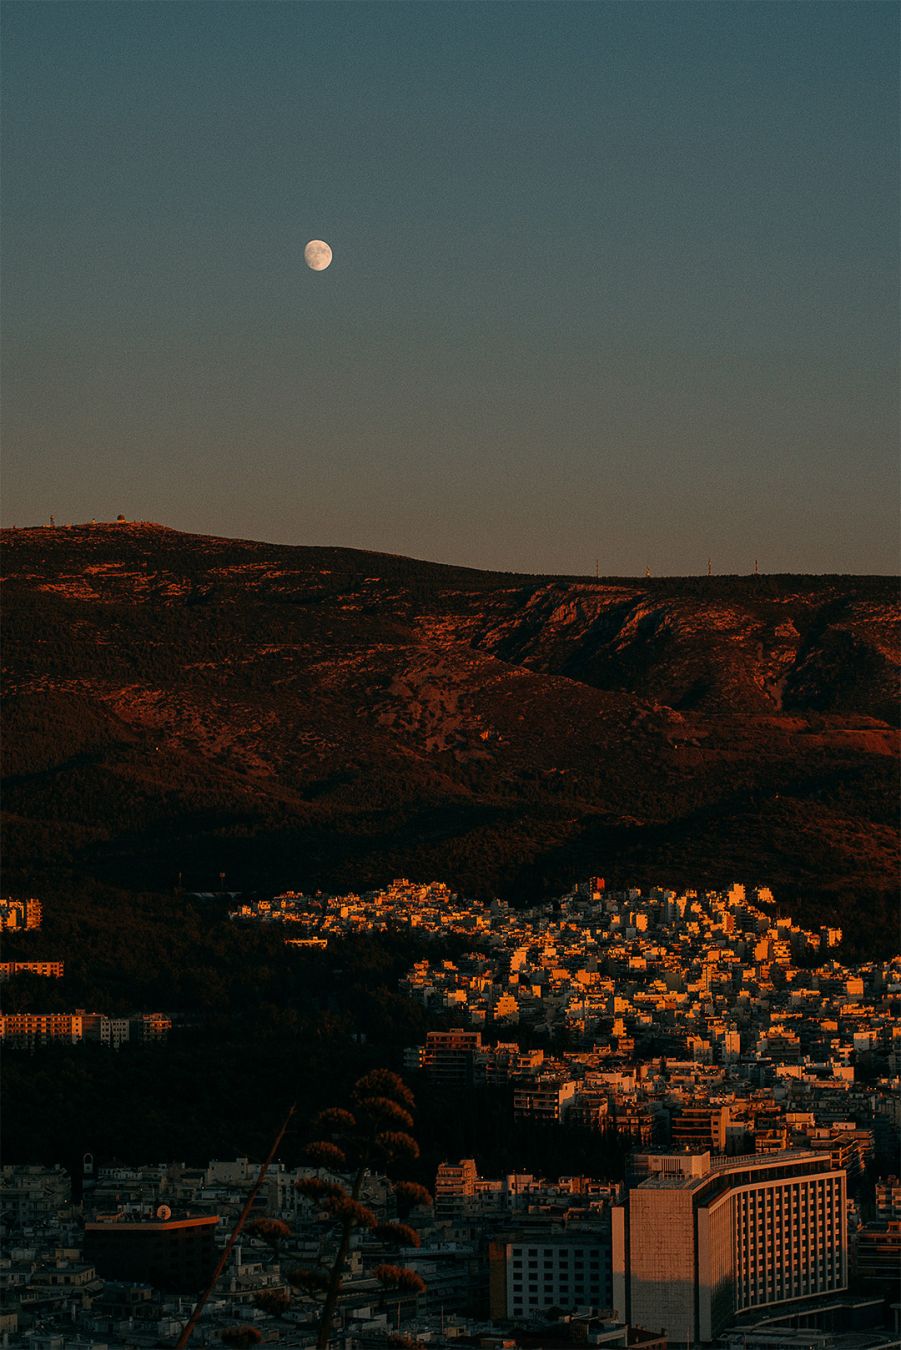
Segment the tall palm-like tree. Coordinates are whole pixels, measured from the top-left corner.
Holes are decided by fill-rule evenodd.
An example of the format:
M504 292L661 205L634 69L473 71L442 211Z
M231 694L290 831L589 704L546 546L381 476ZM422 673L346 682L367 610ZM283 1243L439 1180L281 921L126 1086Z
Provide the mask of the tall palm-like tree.
M386 1174L420 1154L413 1133L413 1095L396 1073L377 1068L358 1080L352 1089L350 1109L332 1107L320 1113L314 1122L319 1137L307 1147L308 1157L318 1168L342 1176L312 1176L297 1182L298 1191L315 1204L323 1238L315 1265L291 1270L287 1277L289 1284L321 1303L317 1347L327 1350L347 1267L352 1238L357 1230L365 1230L388 1248L419 1247L420 1239L416 1230L402 1220L417 1206L430 1204L432 1197L424 1187L402 1179L391 1182L400 1220L382 1223L360 1197L368 1171L377 1169ZM287 1223L267 1216L248 1221L253 1204L297 1108L292 1106L250 1191L209 1282L198 1301L177 1342L177 1350L185 1350L207 1302L215 1290L242 1230L267 1242L277 1256L280 1243L291 1233ZM385 1288L400 1294L423 1292L426 1284L414 1270L385 1261L373 1272ZM285 1313L289 1302L280 1290L260 1291L256 1304L277 1316ZM225 1328L223 1342L239 1346L252 1343L260 1334L251 1326Z
M361 1200L366 1175L374 1168L389 1175L394 1168L418 1157L419 1149L413 1134L413 1094L395 1073L377 1068L359 1079L352 1090L349 1108L332 1107L320 1113L315 1122L318 1137L306 1150L311 1161L332 1175L312 1177L297 1183L300 1193L315 1204L324 1237L316 1265L288 1272L288 1281L294 1286L321 1303L317 1347L326 1350L329 1344L354 1234L363 1230L383 1244L397 1248L420 1246L417 1231L404 1221L379 1223L373 1211ZM410 1268L384 1262L374 1272L383 1286L401 1292L420 1292L426 1288L420 1276ZM406 1215L412 1207L432 1201L428 1191L414 1183L397 1181L392 1184L400 1216Z

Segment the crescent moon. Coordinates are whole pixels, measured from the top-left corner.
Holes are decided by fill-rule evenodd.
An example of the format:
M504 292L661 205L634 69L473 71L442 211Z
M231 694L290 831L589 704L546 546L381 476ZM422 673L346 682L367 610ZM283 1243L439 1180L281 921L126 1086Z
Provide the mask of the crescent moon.
M314 239L307 243L304 250L304 259L309 269L316 271L322 271L329 267L333 259L332 249L325 241Z

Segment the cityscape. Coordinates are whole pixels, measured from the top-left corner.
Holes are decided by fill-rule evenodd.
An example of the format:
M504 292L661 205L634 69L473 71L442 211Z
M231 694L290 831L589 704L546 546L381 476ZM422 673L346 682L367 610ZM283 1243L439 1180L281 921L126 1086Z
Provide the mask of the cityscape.
M0 505L0 1350L901 1350L901 930L899 926L901 261L901 4L882 0L2 0L2 501Z
M901 957L846 965L840 928L805 929L783 913L766 885L714 891L610 887L596 875L550 903L525 907L467 899L444 884L405 881L363 894L231 896L225 923L274 931L294 959L316 961L354 936L414 932L437 952L402 971L396 990L432 1023L421 1042L401 1049L397 1064L369 1072L379 1095L354 1092L352 1110L373 1103L380 1123L415 1131L414 1100L436 1092L451 1107L475 1091L497 1099L502 1127L581 1141L602 1165L581 1173L484 1175L476 1157L446 1157L426 1176L414 1136L391 1128L376 1137L408 1141L376 1164L349 1171L347 1109L320 1111L300 1166L274 1158L114 1163L85 1154L78 1169L13 1162L2 1173L6 1342L45 1348L179 1345L198 1295L227 1254L192 1331L196 1344L397 1345L698 1346L875 1350L898 1343L901 1182L892 1170L901 1126ZM159 1012L118 1018L79 1009L69 1013L8 1013L0 1021L6 1054L44 1054L55 1044L100 1043L117 1055L179 1033L178 1019ZM2 924L33 941L42 931L40 901L0 901ZM322 1292L345 1210L352 1215L324 1340ZM65 981L61 960L4 962L0 977Z

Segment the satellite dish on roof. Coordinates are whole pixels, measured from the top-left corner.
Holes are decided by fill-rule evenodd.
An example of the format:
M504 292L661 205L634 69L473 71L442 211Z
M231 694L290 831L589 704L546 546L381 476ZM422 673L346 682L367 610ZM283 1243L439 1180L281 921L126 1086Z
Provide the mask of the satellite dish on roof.
M156 1210L156 1217L161 1220L165 1221L171 1218L172 1212L170 1207L162 1203Z

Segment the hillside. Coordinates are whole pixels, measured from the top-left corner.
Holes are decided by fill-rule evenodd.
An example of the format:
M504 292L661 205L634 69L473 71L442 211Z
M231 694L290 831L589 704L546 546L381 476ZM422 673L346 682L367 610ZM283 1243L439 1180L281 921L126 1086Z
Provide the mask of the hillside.
M129 890L212 885L223 871L230 887L366 887L398 875L441 877L470 891L524 897L553 892L583 874L715 885L735 878L766 879L788 899L830 917L852 905L878 927L897 876L896 793L897 583L889 578L784 576L597 580L484 573L379 554L190 536L153 524L7 530L4 535L5 888L38 884L41 877L92 878Z

